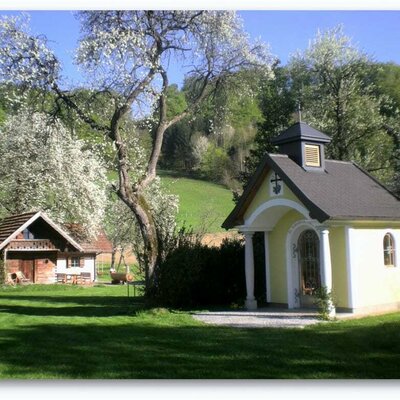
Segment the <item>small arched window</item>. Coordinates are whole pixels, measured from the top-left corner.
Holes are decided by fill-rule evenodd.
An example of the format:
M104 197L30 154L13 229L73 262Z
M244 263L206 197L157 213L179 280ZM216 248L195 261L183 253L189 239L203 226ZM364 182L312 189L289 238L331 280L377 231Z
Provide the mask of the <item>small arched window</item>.
M394 239L392 235L393 234L387 233L384 237L383 243L384 257L384 265L387 266L395 266L395 252Z

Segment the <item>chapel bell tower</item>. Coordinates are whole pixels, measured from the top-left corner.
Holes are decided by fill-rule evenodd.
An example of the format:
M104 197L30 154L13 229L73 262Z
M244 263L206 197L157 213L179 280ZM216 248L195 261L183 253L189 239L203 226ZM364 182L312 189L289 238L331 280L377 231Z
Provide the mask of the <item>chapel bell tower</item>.
M325 134L315 129L303 122L298 122L288 128L279 135L271 140L272 144L278 146L279 153L286 154L299 165L308 171L324 172L325 168L325 156L324 148L331 140L331 138Z

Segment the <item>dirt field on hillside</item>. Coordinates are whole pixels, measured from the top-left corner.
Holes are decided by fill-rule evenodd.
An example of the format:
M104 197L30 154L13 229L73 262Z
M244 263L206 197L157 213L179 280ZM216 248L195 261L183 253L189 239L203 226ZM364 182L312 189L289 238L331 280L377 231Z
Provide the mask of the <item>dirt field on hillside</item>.
M202 240L202 243L207 245L210 246L215 246L219 247L224 239L226 238L230 238L241 237L242 235L237 232L229 231L230 232L225 232L215 233L205 234Z
M205 234L202 240L202 243L208 246L220 246L224 238L231 238L240 237L241 235L237 232L231 232L209 233ZM100 254L97 258L97 264L100 269L103 265L105 267L111 263L111 254ZM136 264L136 259L132 252L128 250L124 254L125 262L129 265ZM116 263L118 263L120 258L120 253L118 252L116 256Z

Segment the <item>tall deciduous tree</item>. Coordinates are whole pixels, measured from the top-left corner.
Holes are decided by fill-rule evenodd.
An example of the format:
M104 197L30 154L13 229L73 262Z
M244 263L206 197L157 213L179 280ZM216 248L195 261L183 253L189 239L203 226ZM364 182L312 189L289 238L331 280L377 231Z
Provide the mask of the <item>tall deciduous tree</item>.
M381 99L374 94L374 87L369 77L371 60L357 48L343 32L343 27L339 26L334 29L318 33L315 39L311 41L308 49L295 55L290 61L289 65L293 82L292 87L302 105L303 110L302 115L307 122L331 136L332 141L328 148L328 154L332 159L345 160L353 159L371 171L383 168L386 160L384 156L388 145L387 135L382 131L383 121L380 111Z
M383 128L391 139L392 143L392 149L389 154L390 164L394 171L394 177L391 183L392 189L400 196L400 65L389 63L383 64L378 62L373 69L373 80L376 85L376 91L377 95L382 97L381 112L384 118L384 124Z
M60 65L56 57L48 48L42 38L32 36L26 27L15 18L3 19L0 25L0 39L2 43L0 53L2 78L20 85L39 86L52 90L58 98L75 111L76 115L98 132L108 138L115 146L119 181L115 188L116 193L129 208L138 222L144 244L147 288L151 287L154 281L154 273L159 255L159 242L156 223L145 195L146 189L156 177L156 170L165 131L170 127L195 111L204 99L217 88L224 84L237 71L250 68L269 73L270 57L266 47L259 43L251 45L235 12L202 11L91 11L79 13L82 34L77 54L77 62L88 74L91 90L102 95L107 92L113 107L106 124L96 120L90 108L82 107L70 93L61 86ZM137 180L132 180L129 153L122 131L128 115L150 114L157 109L156 118L151 122L155 133L152 150L144 172ZM192 95L186 99L187 107L171 117L168 112L168 89L169 85L168 66L171 59L182 60L189 67L186 72L192 77Z
M43 210L53 217L56 221L65 222L81 223L85 228L87 234L95 234L102 221L106 202L106 194L107 186L106 171L100 157L84 149L86 143L71 136L70 132L57 120L49 121L46 115L37 113L31 114L26 110L21 110L18 116L8 117L0 130L0 208L3 215L15 214L35 210Z

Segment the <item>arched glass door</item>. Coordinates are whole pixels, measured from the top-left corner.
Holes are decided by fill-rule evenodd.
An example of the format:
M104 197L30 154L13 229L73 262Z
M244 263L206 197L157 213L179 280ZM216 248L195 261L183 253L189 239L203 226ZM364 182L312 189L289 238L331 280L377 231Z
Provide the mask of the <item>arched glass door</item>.
M300 300L301 306L311 306L314 304L313 299L315 292L321 285L320 268L319 245L319 238L314 230L310 229L301 233L298 240L299 261L300 275Z

